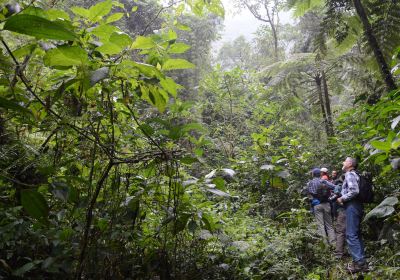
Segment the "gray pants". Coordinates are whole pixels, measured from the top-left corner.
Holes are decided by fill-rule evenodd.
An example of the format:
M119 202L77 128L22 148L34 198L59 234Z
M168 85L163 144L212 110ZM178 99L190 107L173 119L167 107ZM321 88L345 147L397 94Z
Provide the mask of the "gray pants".
M336 246L335 255L338 257L343 257L344 253L344 249L346 238L346 217L345 210L343 209L339 209L338 212L336 220Z
M319 235L322 236L324 243L328 243L334 247L336 238L332 220L331 211L331 207L329 203L322 203L320 204L315 206L314 208L315 212L315 216Z

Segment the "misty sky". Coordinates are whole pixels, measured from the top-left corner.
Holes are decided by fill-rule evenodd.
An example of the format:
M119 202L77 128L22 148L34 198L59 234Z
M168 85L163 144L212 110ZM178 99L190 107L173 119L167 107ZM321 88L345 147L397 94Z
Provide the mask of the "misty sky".
M240 12L235 9L232 3L232 0L222 0L225 10L226 14L224 23L225 27L221 34L221 40L216 45L220 45L224 42L231 41L241 35L245 36L246 38L251 40L253 38L253 34L261 24L266 24L262 22L254 18L254 17L247 9L243 9ZM280 12L280 19L281 23L288 23L293 22L290 12Z

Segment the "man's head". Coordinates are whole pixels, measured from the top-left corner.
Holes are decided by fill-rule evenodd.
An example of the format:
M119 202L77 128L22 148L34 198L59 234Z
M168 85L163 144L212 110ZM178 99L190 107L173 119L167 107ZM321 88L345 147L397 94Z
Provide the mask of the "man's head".
M343 165L342 170L347 172L348 171L352 170L353 169L357 168L357 160L353 158L349 157L347 157L343 163Z
M321 172L319 168L314 168L311 173L312 173L312 176L315 177L320 177Z
M336 170L333 170L332 173L332 178L335 179L336 179L338 175Z

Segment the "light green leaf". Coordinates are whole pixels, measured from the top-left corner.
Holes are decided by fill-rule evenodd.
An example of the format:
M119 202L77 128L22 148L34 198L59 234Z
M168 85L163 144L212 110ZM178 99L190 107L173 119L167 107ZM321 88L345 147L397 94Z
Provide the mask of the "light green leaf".
M373 147L382 151L386 151L386 152L390 150L391 148L391 143L384 142L378 141L371 141L371 143L370 143Z
M80 16L84 18L89 18L90 14L89 16L89 10L81 7L72 7L71 10L74 14Z
M158 78L162 76L161 72L154 66L152 65L143 63L135 62L131 61L132 65L137 68L140 72L141 73L148 77L156 77Z
M118 32L114 32L110 37L109 42L105 43L101 46L95 49L105 54L111 55L116 54L120 52L126 47L132 43L132 39L127 34Z
M171 45L169 49L168 48L168 53L170 53L177 54L186 52L187 50L191 48L189 45L182 43L176 43L172 45Z
M152 38L148 37L141 36L137 36L131 47L133 49L150 49L155 47L156 45Z
M68 66L81 65L87 63L88 59L88 56L85 50L77 46L59 46L59 47L49 50L44 57L44 61L45 65L50 66Z
M113 14L106 19L106 23L110 23L120 20L124 15L124 13L115 13Z
M33 36L40 39L68 40L74 40L76 36L75 33L70 30L65 28L65 24L57 21L51 21L37 16L21 14L19 14L9 18L4 25L4 29L7 30L22 34Z
M168 70L182 69L186 69L195 68L195 65L184 59L168 59L164 64L162 68L167 71Z
M131 10L131 12L136 12L138 10L138 6L133 6Z
M110 13L110 12L112 8L112 2L109 0L107 1L101 2L89 8L89 19L94 22L98 21L99 20L104 16Z
M191 31L191 28L189 26L177 23L176 25L175 25L177 29L184 31Z
M92 34L96 36L104 43L108 42L108 41L113 33L117 32L121 32L121 31L118 27L111 25L107 24L103 24L98 26L91 31L91 35Z
M70 17L68 13L62 10L52 9L50 9L45 11L48 19L51 20L61 19L65 20L70 21Z
M47 217L49 212L49 208L45 199L40 193L35 190L30 190L26 189L21 191L21 201L22 205L24 208L28 213L28 214L37 219L42 219Z
M173 96L176 97L177 95L177 91L183 87L176 83L175 82L172 78L168 77L164 78L166 79L161 79L160 82L161 86L169 93Z

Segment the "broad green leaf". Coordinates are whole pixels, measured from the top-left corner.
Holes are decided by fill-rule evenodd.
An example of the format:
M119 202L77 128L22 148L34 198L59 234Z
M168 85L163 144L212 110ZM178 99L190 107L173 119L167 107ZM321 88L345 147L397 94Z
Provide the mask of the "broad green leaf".
M128 35L124 33L114 32L110 37L108 42L105 43L101 46L95 49L105 54L110 55L116 54L122 51L123 49L131 44L132 40L129 35Z
M3 108L12 110L23 114L24 115L28 116L32 116L32 112L28 109L18 104L13 101L11 101L2 97L0 97L0 107Z
M44 61L45 65L50 66L67 66L82 65L88 63L88 56L85 50L78 46L66 46L64 45L50 50L46 53L44 57Z
M150 91L149 94L149 99L150 99L152 104L156 106L158 110L162 113L165 110L168 99L165 98L158 87L153 86L149 86Z
M113 14L106 19L106 23L110 23L120 20L124 15L124 13L115 13Z
M155 47L156 45L152 38L148 37L141 36L137 36L135 40L131 46L132 49L150 49Z
M371 141L371 143L370 143L373 147L382 151L386 151L386 152L390 150L391 148L391 143L384 142L378 141Z
M19 58L23 57L30 54L34 51L37 46L36 44L27 44L29 45L25 45L13 51L13 53L14 57Z
M35 190L22 190L21 193L21 201L22 205L27 212L33 217L40 220L47 217L49 212L49 208L45 199L40 193Z
M371 218L374 217L378 218L382 218L386 217L390 215L395 211L394 207L399 201L397 197L388 197L372 210L365 216L364 221L366 221Z
M164 78L166 79L160 79L160 83L163 88L174 97L178 96L177 95L177 92L178 90L183 88L182 86L176 83L175 82L172 78L168 77Z
M82 7L72 7L71 10L74 14L80 16L84 18L89 18L90 14L89 16L89 10Z
M164 69L162 70L168 70L183 69L187 69L194 68L195 66L195 65L184 59L168 59L164 64L162 68Z
M176 43L172 45L171 45L169 49L168 48L168 53L170 53L177 54L186 52L187 50L191 48L189 45L182 43Z
M4 25L4 29L18 33L36 37L36 38L41 39L68 40L74 40L76 36L75 33L70 30L65 28L65 25L57 21L51 21L37 16L31 15L19 14L9 18Z
M117 32L121 32L121 31L118 27L111 25L107 24L103 24L94 28L90 33L98 37L103 43L108 42L109 39L113 33Z
M161 72L154 66L152 65L143 63L135 62L131 61L132 65L137 68L140 72L141 73L148 77L156 77L158 78L162 76Z
M89 18L90 20L95 22L102 18L104 16L110 13L110 12L112 8L112 4L111 0L109 0L107 1L101 2L89 8Z

